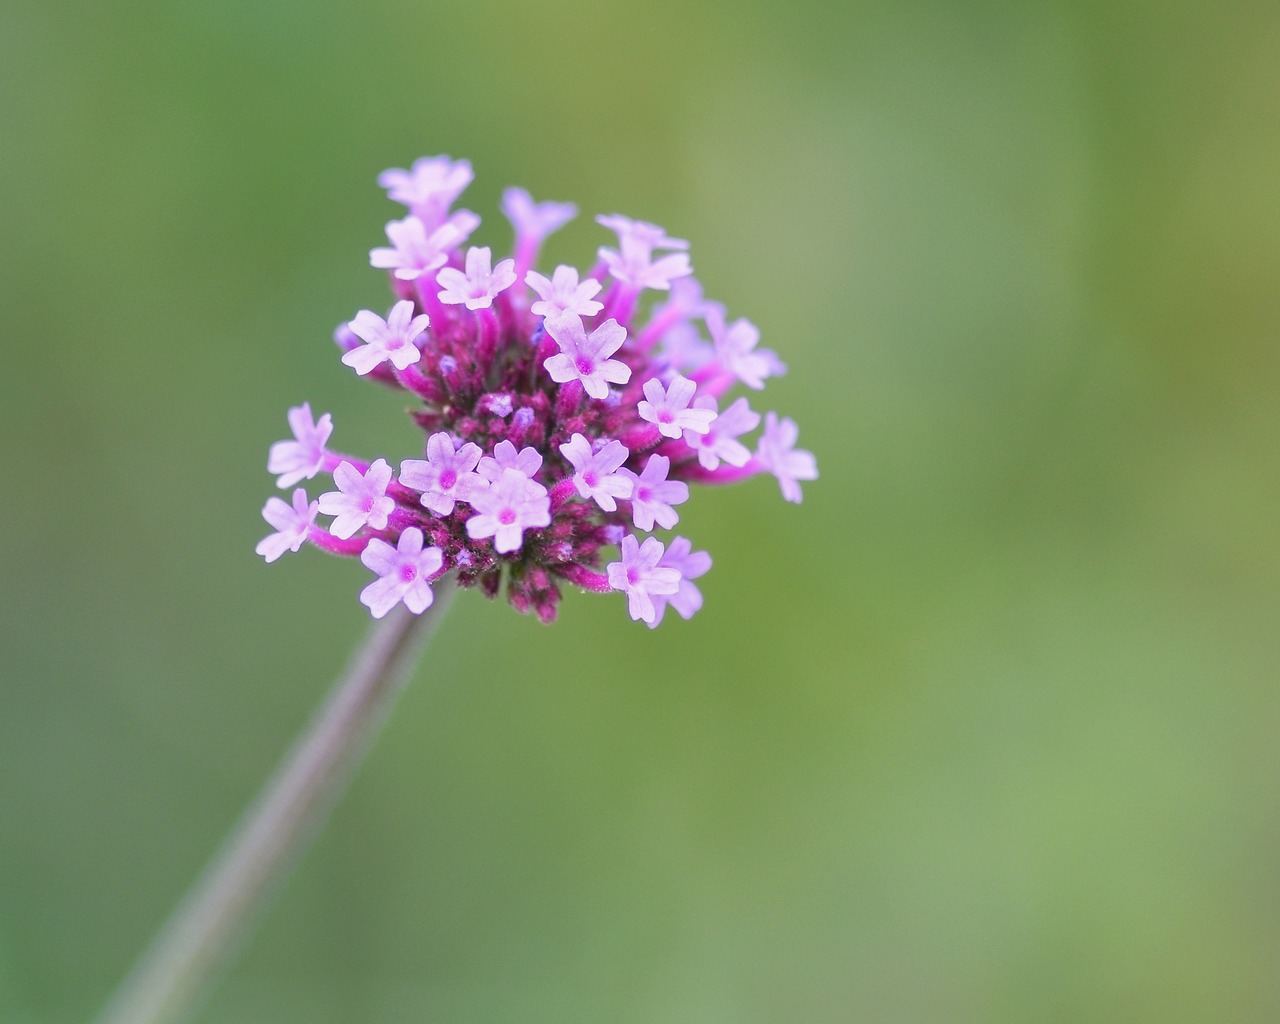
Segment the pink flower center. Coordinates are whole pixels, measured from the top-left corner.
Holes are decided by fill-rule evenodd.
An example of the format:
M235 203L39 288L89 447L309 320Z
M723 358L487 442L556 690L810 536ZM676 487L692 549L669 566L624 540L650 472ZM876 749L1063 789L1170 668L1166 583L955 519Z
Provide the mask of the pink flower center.
M627 582L633 585L637 583L639 575L638 571L633 567L627 567L626 574Z
M637 488L636 495L641 502L646 502L650 501L653 492L650 488L642 486Z
M594 370L594 365L592 361L586 357L580 356L576 361L575 365L578 373L584 376L590 376Z
M510 525L514 523L517 517L516 512L513 508L507 507L500 510L497 515L498 521L504 525Z
M406 583L411 583L417 578L418 570L416 566L412 564L405 564L400 567L399 572L400 579Z
M583 479L587 486L593 488L597 486L598 482L598 474L593 470L589 469L583 473Z
M447 490L452 489L455 485L457 481L457 471L451 468L442 471L439 478L439 484L442 490Z

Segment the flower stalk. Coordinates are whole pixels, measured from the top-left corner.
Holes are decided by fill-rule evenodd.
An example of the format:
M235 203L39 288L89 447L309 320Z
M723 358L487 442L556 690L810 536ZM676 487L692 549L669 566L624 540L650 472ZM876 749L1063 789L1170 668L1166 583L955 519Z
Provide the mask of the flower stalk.
M411 674L426 643L448 607L455 588L451 576L434 582L434 600L423 614L412 614L402 606L375 624L323 705L200 877L171 916L98 1019L97 1024L173 1024L186 1018L198 1005L210 981L248 933L258 913L323 824Z

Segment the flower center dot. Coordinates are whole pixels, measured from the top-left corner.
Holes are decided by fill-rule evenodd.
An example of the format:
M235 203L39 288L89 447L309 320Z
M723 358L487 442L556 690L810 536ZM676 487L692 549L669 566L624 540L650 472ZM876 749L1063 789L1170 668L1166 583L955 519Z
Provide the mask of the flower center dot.
M500 523L504 525L510 525L516 521L516 511L510 507L501 509L497 517Z
M454 487L457 481L457 474L455 470L451 469L445 469L440 475L439 482L442 489L448 490Z
M576 362L576 370L582 375L587 376L591 375L594 369L593 362L585 357L580 357Z

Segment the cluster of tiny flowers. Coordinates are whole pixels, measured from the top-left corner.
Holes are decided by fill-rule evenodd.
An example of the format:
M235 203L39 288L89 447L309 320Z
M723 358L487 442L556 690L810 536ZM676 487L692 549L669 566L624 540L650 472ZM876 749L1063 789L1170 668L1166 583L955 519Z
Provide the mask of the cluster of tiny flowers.
M796 423L768 411L753 449L741 440L762 423L744 396L726 403L725 394L739 382L754 391L786 369L773 352L758 347L759 331L746 319L728 320L723 306L704 299L689 262L688 243L651 224L617 215L596 218L616 239L586 274L563 264L546 276L534 269L543 241L578 213L573 204L534 201L522 188L507 189L501 207L514 229L513 255L494 264L490 248L465 245L481 219L453 205L473 178L469 163L439 156L382 173L378 182L409 214L385 225L389 245L370 251L370 264L388 271L396 300L385 316L363 309L334 333L342 361L358 375L411 395L410 415L426 435L420 458L368 461L330 449L333 420L303 404L287 413L293 437L270 446L268 468L283 489L327 473L335 486L312 500L302 486L293 490L291 503L271 497L261 513L274 530L255 550L269 562L308 543L331 553L359 558L375 576L359 599L379 619L401 602L414 614L431 606L433 581L448 573L494 598L502 589L515 609L554 620L562 582L592 591L625 593L631 618L656 627L668 607L688 619L703 603L695 580L709 570L712 559L679 535L664 542L649 533L675 528L692 484L723 484L770 472L788 501L801 501L800 482L818 477L813 454L797 448Z

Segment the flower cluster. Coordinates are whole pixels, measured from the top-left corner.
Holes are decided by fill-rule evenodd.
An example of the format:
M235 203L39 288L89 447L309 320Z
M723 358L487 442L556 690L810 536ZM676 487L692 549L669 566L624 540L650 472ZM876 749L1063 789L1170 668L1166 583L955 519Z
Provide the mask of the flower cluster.
M501 207L515 230L513 254L495 264L490 248L465 246L480 218L453 205L473 177L469 163L440 156L382 173L378 182L409 214L385 226L389 245L370 251L370 264L387 271L397 300L385 316L363 309L334 333L344 363L359 375L412 395L410 414L426 435L421 458L367 461L331 450L332 419L302 404L287 414L293 438L271 445L267 467L282 489L327 473L336 487L312 499L298 486L290 504L271 497L262 515L275 530L256 549L269 562L307 542L330 553L358 557L376 576L359 598L379 618L401 601L415 614L431 605L431 582L448 572L493 598L503 586L513 607L553 620L563 582L593 591L626 593L631 618L656 627L668 606L688 619L703 603L695 580L710 569L710 556L679 536L665 544L649 532L675 528L692 483L729 483L767 471L777 478L786 500L800 502L800 482L818 477L813 454L797 448L797 425L769 411L753 450L740 440L762 422L744 396L720 406L735 383L756 390L786 369L773 352L758 347L759 331L745 318L728 322L723 306L705 299L693 276L685 243L652 224L613 214L596 220L617 237L587 274L561 264L547 277L534 269L543 241L578 213L572 204L533 201L523 189L507 189ZM663 296L640 314L648 290ZM604 551L617 547L618 559L605 562Z

